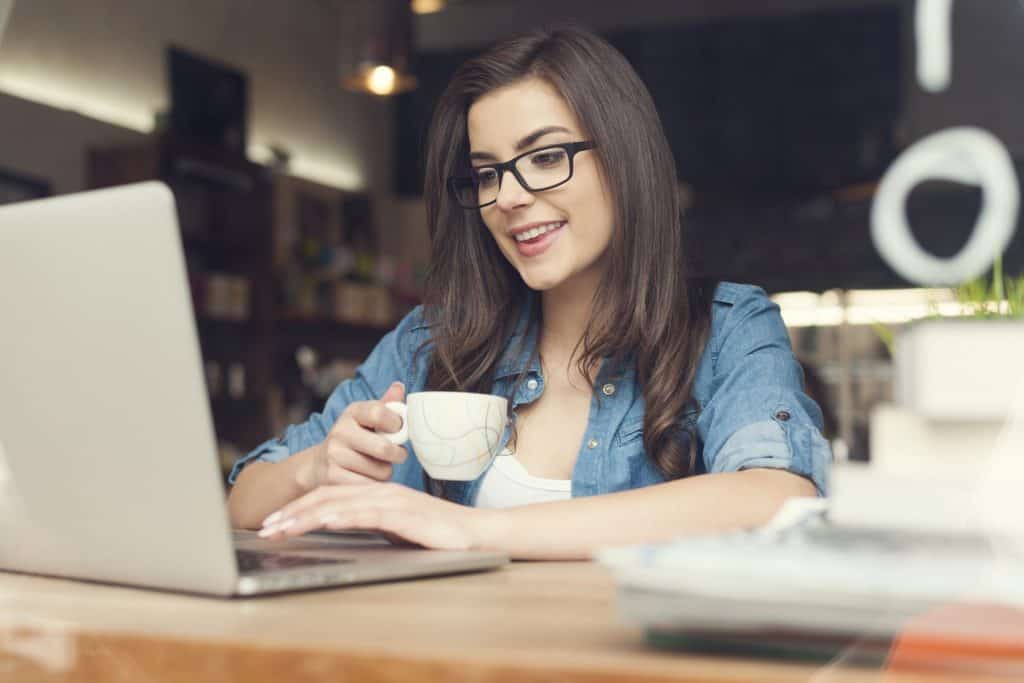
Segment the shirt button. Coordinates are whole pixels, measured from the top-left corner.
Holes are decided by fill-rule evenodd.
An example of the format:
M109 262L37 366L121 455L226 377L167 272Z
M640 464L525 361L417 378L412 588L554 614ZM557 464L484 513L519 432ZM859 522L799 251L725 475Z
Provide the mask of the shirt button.
M788 421L791 416L789 412L784 410L781 410L775 413L775 418L781 421Z
M532 391L532 390L536 390L539 384L537 380L535 379L531 379L527 381L527 388Z
M588 448L592 449L596 448L599 444L599 440L593 438L589 440L587 444Z
M608 383L603 386L602 389L603 394L607 396L611 396L615 393L616 389L614 384Z

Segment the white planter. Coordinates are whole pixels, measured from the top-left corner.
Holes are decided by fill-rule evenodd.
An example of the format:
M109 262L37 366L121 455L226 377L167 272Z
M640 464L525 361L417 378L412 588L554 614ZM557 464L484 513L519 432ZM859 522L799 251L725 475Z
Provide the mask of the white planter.
M909 410L890 404L881 403L872 408L870 419L870 455L872 468L879 471L903 471L918 468L926 470L933 465L982 463L990 459L1007 433L1007 420L939 420L927 419Z
M995 318L990 320L968 319L921 320L911 326L896 339L894 393L896 404L921 418L932 420L971 421L1006 420L1017 397L1024 392L1024 320Z

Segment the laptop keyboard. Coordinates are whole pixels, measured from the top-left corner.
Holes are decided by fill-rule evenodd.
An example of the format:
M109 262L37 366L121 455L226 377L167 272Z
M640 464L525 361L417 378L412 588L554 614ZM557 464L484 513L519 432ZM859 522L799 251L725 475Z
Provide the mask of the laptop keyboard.
M239 572L243 574L283 570L312 566L351 563L352 559L333 557L319 557L280 552L272 552L235 549L236 556Z

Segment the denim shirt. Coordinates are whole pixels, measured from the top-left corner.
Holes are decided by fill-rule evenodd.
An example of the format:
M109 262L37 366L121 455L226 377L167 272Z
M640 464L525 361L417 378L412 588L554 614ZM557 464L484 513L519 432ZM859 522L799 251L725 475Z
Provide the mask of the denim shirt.
M693 394L697 407L680 418L698 437L698 469L709 474L755 468L790 470L813 481L819 495L826 495L831 451L821 433L822 415L818 406L804 393L802 371L792 352L789 337L777 308L761 288L720 282L713 297L711 333L699 364ZM588 496L638 488L666 481L645 452L643 441L644 400L632 368L611 377L609 364L603 364L597 375L587 425L572 475L572 497ZM404 382L408 393L425 390L429 351L416 355L419 346L431 337L420 306L408 315L381 340L353 377L339 384L327 401L323 412L311 415L305 423L290 426L280 438L265 442L237 461L229 477L232 484L245 464L255 460L277 462L323 441L333 424L351 402L378 399L395 379ZM512 397L512 410L536 400L544 393L545 379L534 355L535 334L525 339L525 352L519 353L525 327L525 316L498 363L492 394L506 396L524 369L528 372ZM392 481L423 491L423 473L411 445L406 445L411 457L393 468ZM471 482L448 482L445 494L457 502L473 505L484 475ZM502 447L509 441L512 425L503 434Z

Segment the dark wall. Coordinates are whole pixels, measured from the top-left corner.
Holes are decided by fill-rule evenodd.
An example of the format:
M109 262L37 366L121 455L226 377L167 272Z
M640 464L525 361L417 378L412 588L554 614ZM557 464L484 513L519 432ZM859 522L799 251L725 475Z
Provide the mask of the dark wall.
M868 231L872 187L899 152L897 129L903 117L901 95L911 84L905 83L903 44L912 16L905 6L888 5L769 17L749 17L651 29L633 29L605 35L632 63L652 93L675 156L680 179L692 188L693 203L685 218L698 270L711 276L761 283L771 290L908 287L876 253ZM395 184L398 193L418 195L422 187L422 148L433 104L458 65L473 52L420 54L418 67L422 87L398 100L398 155ZM978 212L979 193L947 186L923 188L913 194L908 208L911 224L923 246L939 255L950 256L962 246ZM1009 271L1024 269L1024 238L1019 230L1006 259Z
M781 200L742 204L714 198L697 202L684 219L698 272L721 279L754 282L771 291L892 288L918 286L901 278L885 263L875 249L870 236L871 196L853 199L824 195L801 202ZM907 202L907 217L912 233L925 250L940 257L950 257L962 248L975 224L981 205L981 190L952 184L926 183L913 190ZM1024 213L1018 216L1017 230L1003 258L1007 273L1024 273ZM1017 168L1018 177L1024 177L1024 164Z
M830 12L733 20L654 31L634 31L609 37L627 57L650 89L676 158L679 178L698 191L793 195L811 193L878 178L895 154L894 130L901 115L901 9L878 7Z
M894 130L900 115L902 10L894 7L872 7L786 16L762 17L613 33L606 36L630 61L651 92L675 154L679 178L699 191L797 195L877 178L895 155ZM415 64L421 87L398 100L398 135L395 189L400 194L418 194L422 187L422 147L432 108L457 66L473 53L422 53Z

